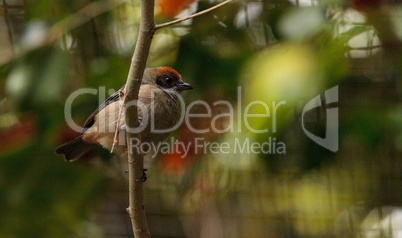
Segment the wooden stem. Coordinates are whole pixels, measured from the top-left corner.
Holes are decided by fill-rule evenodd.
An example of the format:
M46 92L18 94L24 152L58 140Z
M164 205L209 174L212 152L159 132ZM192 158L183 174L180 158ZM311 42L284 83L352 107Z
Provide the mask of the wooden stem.
M218 8L232 1L233 0L227 0L223 2L211 7L207 9L189 16L175 20L165 23L156 25L155 28L156 30L161 28L176 24L187 20L191 19L209 12Z
M143 155L137 150L131 150L130 142L134 139L141 140L139 133L132 133L133 129L138 127L138 115L137 104L135 103L125 109L126 135L128 150L129 186L129 206L127 209L131 219L134 235L137 238L141 238L150 237L150 235L146 218L144 201L143 196L143 182L138 180L144 175ZM132 59L126 85L126 90L124 100L124 106L129 102L137 102L138 94L146 64L153 36L155 32L154 13L154 0L141 0L141 15L140 28L137 42Z
M145 238L150 237L146 216L143 194L143 182L140 180L144 174L144 169L143 156L139 150L131 150L130 142L134 140L141 142L140 134L131 131L138 127L138 114L137 103L132 104L138 100L138 95L147 61L152 40L154 34L157 29L170 25L204 14L225 4L232 0L229 0L203 11L188 17L171 22L156 26L154 20L154 0L141 0L141 12L140 29L137 42L131 62L130 68L125 89L124 103L126 130L126 135L128 151L129 181L129 206L127 210L131 219L134 234L135 238Z

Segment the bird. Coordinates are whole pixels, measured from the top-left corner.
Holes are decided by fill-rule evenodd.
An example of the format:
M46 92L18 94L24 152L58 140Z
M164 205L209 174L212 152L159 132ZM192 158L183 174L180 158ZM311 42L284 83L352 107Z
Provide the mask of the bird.
M137 101L139 124L138 130L142 143L159 143L167 139L172 132L171 128L175 126L179 120L180 113L179 108L179 94L183 91L193 89L191 85L182 81L181 75L171 67L162 66L154 68L146 68L144 72L143 77L138 96L138 103ZM75 161L94 148L99 145L121 156L126 158L128 154L128 144L125 136L126 128L124 117L124 109L119 118L121 105L123 103L125 84L120 89L105 100L89 117L84 124L81 134L73 140L61 145L55 149L55 153L64 156L65 160L70 162ZM115 144L115 133L119 140ZM119 125L116 124L120 118Z

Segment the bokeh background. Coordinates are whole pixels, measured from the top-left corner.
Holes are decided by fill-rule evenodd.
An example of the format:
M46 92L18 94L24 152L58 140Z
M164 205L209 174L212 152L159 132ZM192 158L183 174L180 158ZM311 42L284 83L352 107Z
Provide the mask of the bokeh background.
M286 144L286 153L256 154L252 153L206 154L191 146L191 153L182 158L182 151L147 159L148 179L145 184L145 199L151 235L157 237L402 237L402 86L401 76L402 6L399 0L264 0L260 1L236 1L203 16L157 31L153 41L148 66L173 66L195 89L183 94L187 104L201 99L213 107L212 116L227 112L227 108L213 105L218 100L230 101L238 114L248 103L258 100L268 103L286 101L276 114L277 132L272 131L272 118L250 118L250 124L257 129L270 128L266 134L251 134L242 123L242 131L194 134L184 125L174 133L173 138L188 143L199 137L206 141L233 144L236 138L253 142L263 142L271 138ZM71 93L80 88L117 89L125 83L139 25L139 1L102 0L98 1L82 0L0 0L0 237L132 237L131 223L125 209L128 204L128 186L124 160L117 158L100 148L74 163L67 163L53 152L56 146L78 135L67 126L64 116L65 101ZM339 150L332 152L318 145L307 136L302 129L301 114L304 105L318 94L325 103L324 91L336 86L339 90L339 101L330 105L324 105L306 113L304 124L311 133L325 138L327 108L339 108ZM205 9L217 3L213 1L173 0L156 0L156 22L161 23ZM98 95L79 96L73 103L73 119L81 125L98 105ZM199 129L211 128L211 118L192 118L192 125ZM225 130L231 121L224 117L217 121L218 128ZM204 106L199 105L192 108L193 113L207 112ZM263 108L253 107L252 113L263 113ZM241 86L241 98L237 93Z

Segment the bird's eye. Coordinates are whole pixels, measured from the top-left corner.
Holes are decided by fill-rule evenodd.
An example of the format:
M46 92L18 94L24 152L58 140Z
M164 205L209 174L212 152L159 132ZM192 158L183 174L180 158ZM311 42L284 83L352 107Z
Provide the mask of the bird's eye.
M166 79L165 77L165 81L166 85L170 85L171 84L173 80L171 78L167 77Z
M176 83L176 79L168 76L165 76L161 77L157 77L156 82L160 87L165 88L169 88L173 87Z

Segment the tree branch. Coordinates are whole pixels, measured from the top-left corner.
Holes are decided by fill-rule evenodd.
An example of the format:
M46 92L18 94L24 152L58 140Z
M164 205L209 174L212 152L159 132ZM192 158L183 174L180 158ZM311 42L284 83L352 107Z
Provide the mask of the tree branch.
M140 87L146 65L152 39L156 30L166 26L178 23L185 20L199 16L215 9L231 1L232 0L228 0L215 6L188 17L167 23L156 26L154 20L154 0L141 0L141 11L140 30L132 59L125 89L124 100L126 131L126 136L128 152L129 180L129 206L127 209L131 219L134 235L137 238L141 238L150 237L150 235L147 223L143 195L143 182L140 180L144 173L143 155L137 150L130 150L130 143L134 138L141 143L140 133L131 133L130 130L138 127L138 108L136 103L127 108L128 102L137 102ZM114 144L118 140L115 133Z
M209 12L218 8L232 1L233 0L227 0L225 1L207 9L189 16L175 20L174 20L170 22L165 23L156 25L155 28L157 30L161 28L176 24L187 20L191 19Z
M126 134L128 154L129 182L129 206L127 210L131 219L134 235L137 238L150 237L149 231L146 218L144 201L143 200L143 182L137 180L142 177L144 172L143 163L143 155L137 150L130 150L130 142L134 139L138 139L140 142L140 134L130 132L130 129L138 128L138 114L137 103L129 107L125 107L125 112ZM154 0L141 0L141 12L140 29L137 42L131 62L130 68L125 89L124 104L125 106L129 102L137 100L140 87L148 56L151 43L155 31L154 14Z
M8 57L0 57L0 66L10 63L14 59L22 56L34 50L47 45L51 44L64 34L84 24L97 16L101 15L114 9L122 5L125 1L113 1L103 0L105 1L94 2L90 3L84 7L73 14L57 22L49 28L47 34L41 42L32 48L27 49L22 45L16 45L0 50L0 55L4 54L4 52L11 51L15 48L20 50L15 51L15 54Z
M73 14L59 21L52 26L49 31L47 37L46 41L44 43L48 44L53 42L58 39L61 35L74 29L86 23L95 17L110 11L118 7L123 4L123 1L114 1L104 0L106 1L92 2L87 5Z

